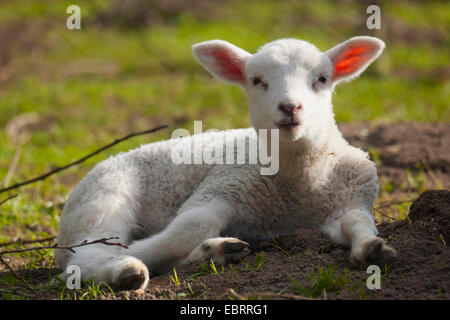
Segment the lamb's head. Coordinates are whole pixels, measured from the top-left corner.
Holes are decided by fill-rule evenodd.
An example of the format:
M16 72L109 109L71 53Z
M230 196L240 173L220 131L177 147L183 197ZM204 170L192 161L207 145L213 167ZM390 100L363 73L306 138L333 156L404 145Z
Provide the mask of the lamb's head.
M376 38L363 36L364 37L354 37L340 44L325 52L321 52L313 45L305 41L292 39L282 39L271 42L263 46L253 55L225 41L215 40L200 43L193 46L194 56L207 70L220 79L241 85L246 91L248 96L251 122L256 129L269 129L280 128L280 139L295 140L305 138L314 141L333 120L334 116L332 109L331 99L333 90L336 84L356 78L382 51L384 47L384 42Z

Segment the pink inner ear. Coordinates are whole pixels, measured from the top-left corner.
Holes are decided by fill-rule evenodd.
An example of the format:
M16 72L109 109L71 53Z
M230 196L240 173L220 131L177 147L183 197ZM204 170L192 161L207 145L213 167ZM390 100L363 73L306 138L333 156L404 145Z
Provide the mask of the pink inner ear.
M238 59L228 52L229 51L217 49L210 53L216 58L217 66L221 75L225 78L231 81L237 81L245 84L245 77L242 70L242 65L239 59Z
M359 46L357 47L353 47L341 52L337 57L334 62L335 64L333 76L337 76L344 75L348 74L361 67L367 60L367 50L370 48L367 46Z

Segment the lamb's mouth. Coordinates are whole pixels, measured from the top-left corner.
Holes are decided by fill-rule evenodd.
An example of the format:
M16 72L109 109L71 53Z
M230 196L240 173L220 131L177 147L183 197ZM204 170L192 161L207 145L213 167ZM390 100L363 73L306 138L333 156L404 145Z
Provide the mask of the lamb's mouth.
M276 124L278 128L286 130L290 130L295 128L299 126L300 124L299 122L295 120L292 120L288 122L278 123Z

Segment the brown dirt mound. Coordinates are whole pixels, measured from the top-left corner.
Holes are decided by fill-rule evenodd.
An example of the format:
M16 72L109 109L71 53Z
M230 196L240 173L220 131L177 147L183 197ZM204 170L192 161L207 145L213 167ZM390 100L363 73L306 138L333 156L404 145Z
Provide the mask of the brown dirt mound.
M450 140L450 130L444 130L449 124L436 124L436 126L428 126L424 128L422 125L411 123L401 123L394 126L390 125L380 125L367 136L367 143L381 151L380 158L384 165L392 167L414 169L417 163L423 162L429 169L446 170L450 167L450 148L445 148Z
M419 163L425 164L427 170L438 170L448 174L450 166L450 150L449 146L450 136L450 123L435 123L428 125L419 123L405 122L391 124L381 124L373 126L367 123L343 124L339 125L339 127L345 137L351 144L366 150L373 148L379 153L382 164L378 169L382 171L387 167L405 169L416 169Z
M414 201L410 209L409 217L412 222L426 224L436 233L443 237L446 242L450 242L450 191L446 190L440 190L438 191L427 191L421 194L418 199Z
M450 150L449 146L450 136L450 123L434 123L428 124L408 122L382 124L362 123L339 124L339 127L345 137L351 144L364 150L369 150L376 159L378 173L381 185L387 181L392 184L391 199L415 198L419 193L429 189L450 189Z
M398 259L390 266L389 279L395 281L396 285L387 287L383 292L397 298L419 299L450 298L450 251L447 245L450 228L449 224L450 218L450 192L446 190L425 191L412 205L408 219L394 223L383 224L379 228L381 236L387 238L399 253ZM437 297L434 293L439 293Z

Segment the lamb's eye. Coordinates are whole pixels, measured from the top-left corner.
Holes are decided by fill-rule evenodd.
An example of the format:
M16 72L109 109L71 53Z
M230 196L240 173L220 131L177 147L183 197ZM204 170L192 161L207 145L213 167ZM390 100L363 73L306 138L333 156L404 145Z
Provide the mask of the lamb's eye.
M252 81L254 86L256 86L262 82L260 78L256 77L254 77Z
M256 86L260 86L265 90L269 89L268 88L268 84L265 82L259 77L253 77L251 80L253 85Z
M319 82L324 83L327 81L326 77L322 76L320 76L318 80Z

